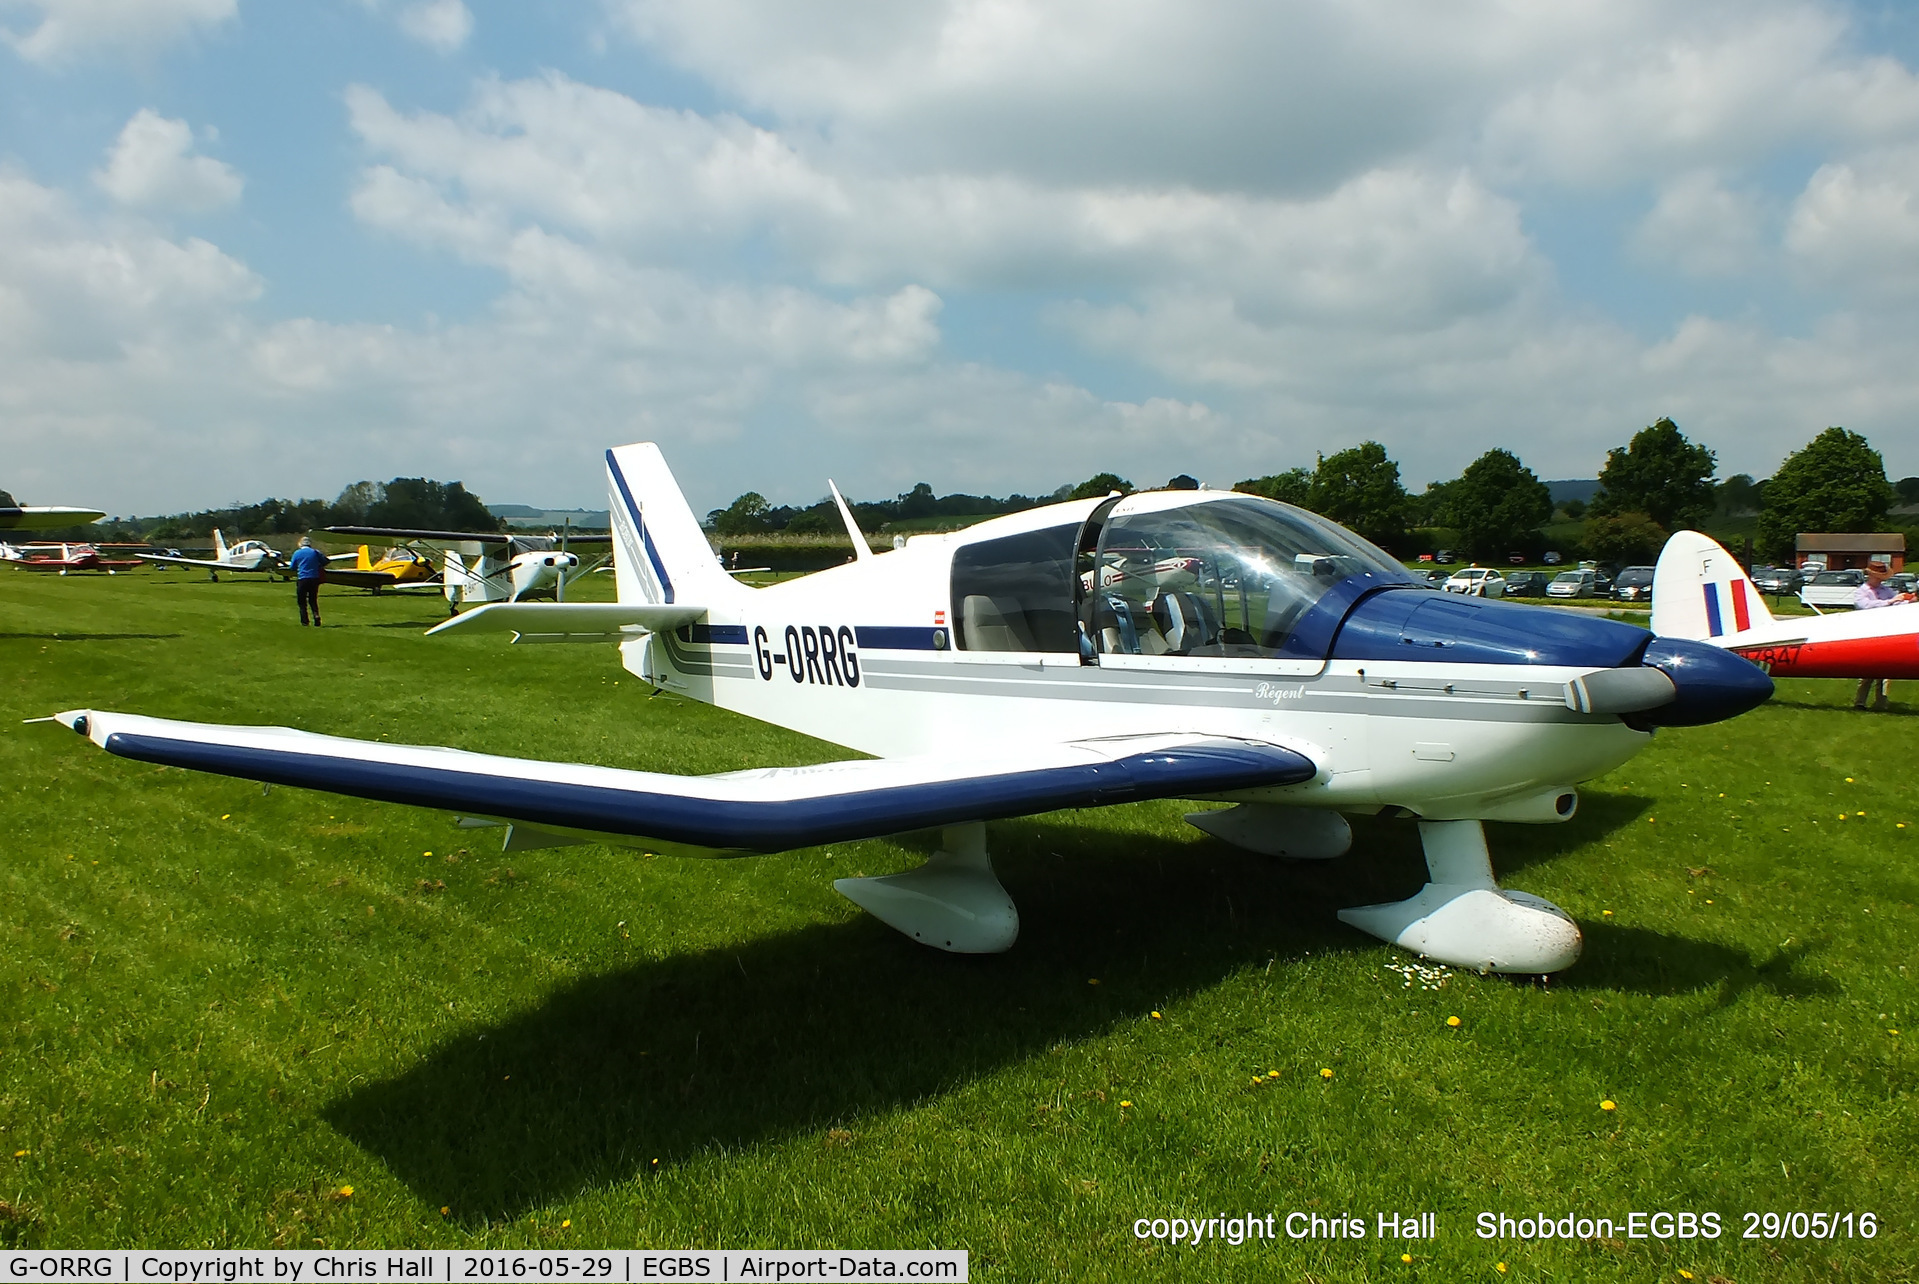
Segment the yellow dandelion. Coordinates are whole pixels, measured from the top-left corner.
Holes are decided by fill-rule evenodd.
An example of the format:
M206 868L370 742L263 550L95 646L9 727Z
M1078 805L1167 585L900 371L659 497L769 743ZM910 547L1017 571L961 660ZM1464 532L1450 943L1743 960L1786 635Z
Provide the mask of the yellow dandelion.
M1502 1274L1507 1273L1508 1268L1504 1261L1496 1263L1495 1270Z
M1866 816L1866 812L1862 810L1855 813L1857 817L1862 817Z
M570 1229L571 1225L570 1219L564 1219L561 1225L561 1229Z
M1446 1026L1457 1028L1462 1024L1461 1020L1458 1016L1454 1015L1446 1018Z
M1258 1086L1264 1083L1264 1079L1258 1076L1254 1076L1251 1081L1252 1086Z
M450 1216L450 1206L442 1206L440 1211L442 1216L445 1217Z
M1681 1267L1678 1271L1679 1276L1684 1279L1690 1280L1694 1278L1692 1273L1682 1268Z
M1322 1068L1320 1072L1322 1079L1330 1080L1333 1076L1333 1070L1330 1068Z
M1605 1099L1600 1102L1600 1108L1604 1111L1610 1112L1616 1110L1616 1103L1610 1099Z
M433 852L431 850L423 852L423 856L429 858L433 856Z
M1087 982L1088 986L1096 986L1100 984L1100 981L1096 978L1089 978Z
M1853 777L1845 777L1845 783L1853 783Z
M337 1193L338 1197L342 1199L350 1199L354 1193L354 1188L351 1184L339 1186Z
M1162 1014L1160 1011L1155 1010L1150 1013L1151 1018L1155 1020L1159 1020L1163 1019Z
M1888 1028L1888 1035L1898 1036L1900 1032L1897 1028Z
M223 814L221 817L222 821L230 819L230 814Z
M1896 824L1896 828L1902 829L1906 827L1905 822L1900 822Z
M1614 912L1608 909L1602 911L1602 915L1605 917L1612 917Z
M26 1157L29 1153L29 1151L25 1149L21 1149L14 1152L14 1158L18 1159L19 1158Z
M1411 1263L1413 1259L1411 1253L1403 1253L1401 1257L1402 1263Z
M1270 1079L1275 1079L1279 1077L1279 1072L1275 1069L1269 1071L1267 1077Z
M1133 1104L1131 1100L1121 1100L1119 1104L1121 1108L1131 1108Z

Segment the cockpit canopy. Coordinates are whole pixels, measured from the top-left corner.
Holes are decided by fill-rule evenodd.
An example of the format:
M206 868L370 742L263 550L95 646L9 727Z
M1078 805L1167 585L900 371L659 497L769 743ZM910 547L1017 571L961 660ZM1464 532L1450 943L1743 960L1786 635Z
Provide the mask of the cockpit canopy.
M967 545L955 552L953 590L960 646L966 650L1269 658L1322 658L1331 637L1302 637L1300 625L1323 603L1345 606L1371 586L1417 583L1396 560L1354 534L1306 511L1259 497L1228 493L1173 491L1130 495L1094 512L1085 524L1064 525Z

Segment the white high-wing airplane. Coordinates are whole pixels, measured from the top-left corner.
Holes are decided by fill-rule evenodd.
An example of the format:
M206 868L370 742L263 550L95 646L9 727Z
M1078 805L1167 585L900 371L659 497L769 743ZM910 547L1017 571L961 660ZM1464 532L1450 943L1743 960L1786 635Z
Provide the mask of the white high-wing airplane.
M1806 617L1773 618L1756 586L1731 554L1708 536L1690 530L1673 533L1661 553L1655 571L1651 625L1657 636L1703 640L1742 656L1780 677L1919 678L1919 602L1896 603L1873 609Z
M229 547L220 529L213 530L214 558L200 559L168 554L136 554L141 560L163 565L171 565L207 569L211 580L218 581L220 571L241 572L264 572L285 578L290 574L288 562L282 554L261 540L249 539Z
M615 642L625 669L661 687L876 755L879 759L688 777L337 738L281 728L207 725L80 709L56 717L106 750L130 758L434 808L510 824L508 847L600 840L674 852L767 852L942 827L942 851L908 874L837 880L840 892L914 939L952 952L993 952L1013 944L1019 916L987 859L984 821L1160 797L1235 802L1188 817L1205 831L1252 851L1312 859L1339 856L1351 843L1346 813L1417 816L1431 881L1407 901L1342 910L1344 921L1423 955L1477 969L1537 974L1570 965L1582 946L1577 924L1548 901L1496 886L1481 822L1556 823L1575 813L1578 783L1613 769L1647 744L1654 728L1729 718L1767 699L1773 685L1758 668L1722 650L1579 614L1433 592L1374 546L1308 511L1234 492L1158 491L1039 507L874 555L857 537L855 562L762 589L739 584L719 563L654 444L607 451L618 602L484 605L431 631L512 631L518 640ZM1139 565L1147 550L1199 563L1171 589L1147 575L1102 576L1111 561Z
M410 540L438 548L443 552L442 587L453 613L463 604L521 601L545 595L563 603L567 582L598 567L602 557L581 570L581 560L566 544L605 545L611 542L610 536L567 536L458 532L335 525L328 532Z

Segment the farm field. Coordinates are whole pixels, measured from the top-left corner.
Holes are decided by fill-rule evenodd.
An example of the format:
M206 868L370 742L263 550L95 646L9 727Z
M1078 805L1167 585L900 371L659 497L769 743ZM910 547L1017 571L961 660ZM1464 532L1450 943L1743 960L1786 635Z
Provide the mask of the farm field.
M612 648L421 638L446 612L441 598L325 592L326 629L298 628L290 585L153 572L62 579L0 575L0 1247L941 1247L970 1249L975 1279L1352 1280L1919 1280L1919 875L1919 685L1895 684L1891 714L1854 713L1849 682L1784 682L1774 702L1728 725L1665 731L1633 763L1584 788L1578 817L1562 826L1488 826L1501 879L1563 905L1586 930L1586 957L1549 983L1432 969L1335 921L1337 907L1406 896L1424 880L1411 821L1357 820L1355 851L1332 863L1278 863L1224 846L1184 824L1175 802L1059 814L988 827L998 871L1021 910L1022 938L1008 955L965 959L918 948L833 893L832 878L910 869L929 848L913 837L730 861L677 860L598 845L501 853L499 831L459 831L445 815L150 766L107 756L64 729L21 720L88 706L691 773L840 758L844 750L651 691L618 668ZM1134 1238L1135 1219L1293 1212L1365 1218L1366 1238L1172 1246ZM1622 1233L1580 1242L1478 1238L1477 1214L1612 1217ZM1747 1214L1852 1214L1853 1238L1743 1238ZM1626 1238L1632 1212L1717 1212L1719 1238ZM1436 1240L1377 1239L1376 1216L1436 1213Z

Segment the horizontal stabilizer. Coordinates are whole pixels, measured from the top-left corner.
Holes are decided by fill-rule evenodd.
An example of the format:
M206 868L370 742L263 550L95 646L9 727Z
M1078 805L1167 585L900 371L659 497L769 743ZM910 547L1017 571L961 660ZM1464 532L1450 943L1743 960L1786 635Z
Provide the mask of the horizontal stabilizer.
M611 603L520 603L498 602L474 608L427 631L429 636L457 631L464 633L509 632L530 636L561 635L618 636L623 629L665 631L705 618L705 607L637 602Z
M248 779L505 820L560 834L596 834L707 850L771 852L1055 810L1300 783L1317 772L1308 757L1276 745L1220 738L1161 736L1012 748L987 756L853 761L692 777L496 756L445 748L400 745L307 733L286 728L212 725L95 711L68 711L56 719L118 756Z

